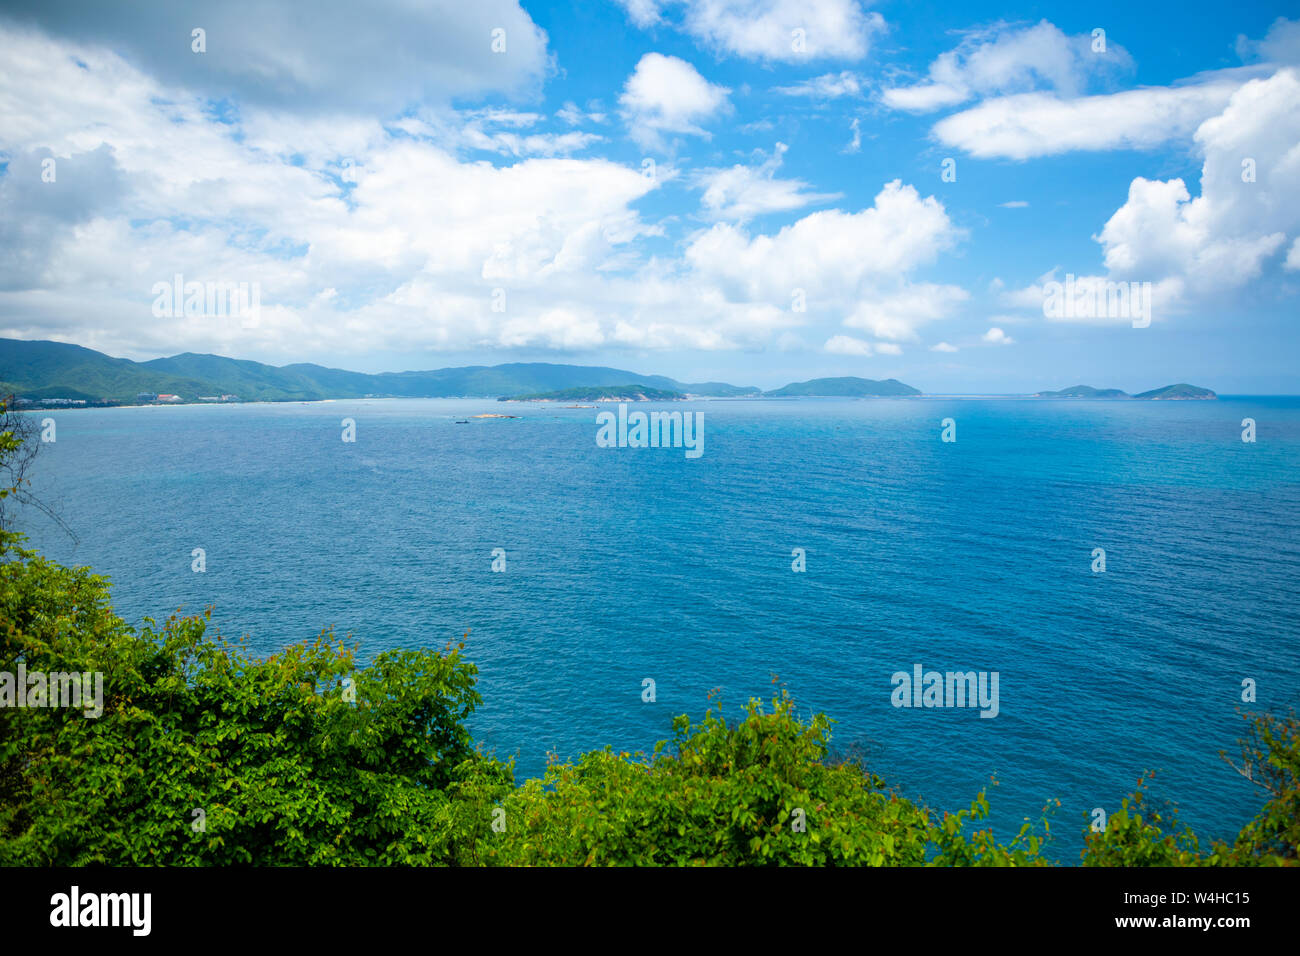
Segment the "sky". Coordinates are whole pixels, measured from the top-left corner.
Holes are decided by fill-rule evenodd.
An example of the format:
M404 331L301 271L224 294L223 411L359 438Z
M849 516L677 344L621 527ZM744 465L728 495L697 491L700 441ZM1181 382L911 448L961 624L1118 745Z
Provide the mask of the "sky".
M1137 391L1184 380L1227 394L1300 394L1296 325L1300 272L1300 19L1286 3L871 3L854 0L325 1L305 6L283 0L84 2L0 0L0 337L66 341L137 361L191 350L279 364L305 361L369 372L528 361L586 364L768 388L825 375L899 379L930 393L1018 393L1083 384ZM259 302L255 316L159 314L157 285L247 283ZM1082 316L1047 305L1070 275L1081 290L1123 285L1151 303L1145 320L1113 307Z

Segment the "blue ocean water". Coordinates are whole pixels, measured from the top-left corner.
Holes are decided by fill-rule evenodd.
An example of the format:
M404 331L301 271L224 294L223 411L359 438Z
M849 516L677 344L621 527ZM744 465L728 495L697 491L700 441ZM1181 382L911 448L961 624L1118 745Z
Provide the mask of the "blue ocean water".
M57 441L41 450L35 488L80 536L77 545L36 514L25 519L32 542L59 561L89 565L113 580L116 610L130 621L215 605L214 622L266 653L330 627L360 643L363 660L386 648L442 647L467 632L485 703L472 724L476 738L502 757L516 757L518 777L541 774L549 750L565 758L605 744L638 751L669 735L674 714L701 716L715 687L728 714L784 684L804 708L835 717L835 746L858 753L905 794L943 809L962 809L994 775L992 825L1003 839L1056 798L1061 859L1076 859L1075 835L1094 806L1113 811L1144 770L1157 771L1153 796L1172 800L1202 835L1228 837L1257 811L1264 797L1219 759L1245 726L1236 711L1296 706L1300 687L1300 616L1293 601L1300 575L1300 398L1229 398L1214 402L1046 402L958 399L701 401L671 406L704 415L704 456L689 461L681 449L597 448L595 410L460 400L351 401L311 404L160 407L56 411ZM894 708L891 675L919 664L927 670L998 671L1000 714L986 720L973 709ZM1240 702L1244 678L1258 682L1258 704ZM1257 443L1240 440L1244 417L1258 421ZM957 442L940 441L940 421L956 419ZM193 548L206 549L206 573L191 572ZM342 418L356 419L356 443L342 442ZM806 549L806 573L792 572L792 548ZM522 418L456 421L505 409ZM1106 550L1106 573L1092 572L1093 548ZM492 549L506 549L506 571L492 572ZM656 681L656 702L642 702L645 677Z

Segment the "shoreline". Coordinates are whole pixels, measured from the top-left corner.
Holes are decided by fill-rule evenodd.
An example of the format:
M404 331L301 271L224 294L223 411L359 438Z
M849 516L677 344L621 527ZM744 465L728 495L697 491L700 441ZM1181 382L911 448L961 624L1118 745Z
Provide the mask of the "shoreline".
M764 395L696 395L659 402L654 399L594 399L606 405L674 405L684 402L1038 402L1048 405L1083 402L1093 405L1138 405L1217 402L1227 399L1300 398L1291 394L1218 394L1211 398L1052 398L1021 394L971 394L877 395L781 395L775 398ZM443 395L388 395L377 397L362 398L317 398L255 399L245 402L150 402L145 405L127 402L99 405L44 405L37 403L13 407L18 412L53 411L103 411L109 408L176 408L286 405L328 405L345 402L509 402L513 405L549 406L566 410L579 407L563 405L551 399L508 399Z
M1056 397L1029 394L967 393L944 394L927 393L922 395L892 396L698 396L663 401L634 399L596 399L599 404L676 404L684 402L744 402L841 401L1007 401L1052 403L1128 404L1139 403L1201 403L1232 399L1273 399L1300 398L1298 394L1217 394L1213 397L1134 398ZM354 398L255 400L232 402L209 402L70 404L49 405L32 403L14 407L16 412L93 410L140 408L217 407L315 405L350 402L396 402L413 401L508 402L512 404L527 404L567 409L582 407L562 404L555 400L532 400L504 399L482 396L369 396Z

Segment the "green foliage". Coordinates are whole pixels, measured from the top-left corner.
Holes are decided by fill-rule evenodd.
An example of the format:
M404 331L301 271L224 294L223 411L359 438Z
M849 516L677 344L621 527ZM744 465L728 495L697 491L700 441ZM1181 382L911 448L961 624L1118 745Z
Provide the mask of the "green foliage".
M1173 808L1163 812L1150 804L1147 795L1148 777L1142 777L1134 793L1122 801L1120 809L1109 815L1103 832L1086 831L1082 861L1085 866L1202 866L1196 835L1180 825Z
M1270 795L1260 813L1242 829L1232 844L1215 841L1207 852L1201 852L1198 837L1178 821L1176 811L1152 806L1147 794L1149 777L1141 778L1134 793L1123 801L1121 809L1109 817L1104 832L1088 832L1082 858L1084 865L1099 866L1296 866L1300 860L1300 721L1294 712L1284 717L1267 713L1247 717L1247 730L1241 742L1241 759L1233 760L1221 755L1235 770Z
M1257 817L1242 830L1231 847L1215 845L1212 862L1239 865L1297 865L1300 861L1300 719L1293 711L1284 717L1266 713L1249 721L1249 728L1241 743L1240 761L1223 758L1236 770L1270 796Z
M206 617L169 619L136 632L110 612L104 581L83 569L68 570L31 554L0 565L0 670L14 671L21 660L29 672L103 672L103 715L96 719L70 708L0 708L0 862L35 864L195 864L440 863L455 859L459 833L441 823L464 766L476 760L465 722L480 700L474 688L475 669L456 648L436 653L389 652L365 669L355 669L352 652L324 637L259 661L238 644L207 635ZM355 703L346 702L342 678L355 680Z
M822 714L802 719L784 693L767 708L752 700L744 719L731 725L712 707L698 726L683 716L675 720L674 737L647 756L596 750L516 787L511 766L476 752L465 724L480 701L464 650L386 652L361 669L350 649L326 635L263 660L209 630L207 615L128 626L111 611L106 581L84 568L66 569L8 541L0 568L0 671L102 672L104 714L96 719L70 708L0 708L0 864L687 865L1043 866L1051 824L1044 816L1041 835L1028 824L1006 845L979 824L989 812L985 793L964 812L939 816L898 795L857 762L829 760L830 721ZM1082 862L1105 866L1295 864L1297 846L1297 721L1260 719L1242 763L1274 796L1234 843L1201 853L1194 835L1146 804L1144 780L1099 834L1088 834Z
M513 864L760 865L876 865L924 863L929 818L924 810L883 790L883 781L850 763L826 763L830 721L818 714L805 723L796 717L793 701L784 695L773 700L770 712L751 700L745 720L731 727L712 708L697 729L683 716L674 721L675 738L646 759L606 750L586 754L575 763L551 766L542 780L530 780L503 801L508 826L485 856L489 862Z
M932 866L1047 866L1049 861L1042 856L1051 828L1047 807L1042 820L1043 836L1037 834L1032 823L1027 821L1008 845L998 843L991 828L971 830L972 825L988 816L990 809L986 792L981 792L968 809L954 814L946 813L930 833L935 852L929 861Z

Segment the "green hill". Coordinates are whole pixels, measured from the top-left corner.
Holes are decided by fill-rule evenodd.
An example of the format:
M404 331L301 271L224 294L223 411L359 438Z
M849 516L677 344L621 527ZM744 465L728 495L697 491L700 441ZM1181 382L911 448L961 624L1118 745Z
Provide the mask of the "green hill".
M1217 395L1210 390L1182 383L1168 386L1132 395L1118 389L1097 389L1090 386L1080 385L1057 391L1047 391L1036 393L1033 398L1085 398L1108 399L1163 400L1217 399Z
M206 354L184 353L180 355L139 363L142 368L195 381L210 383L215 392L234 394L245 400L313 400L331 397L355 397L366 394L370 389L358 391L356 387L346 390L347 394L331 395L327 386L308 375L293 370ZM195 396L182 392L174 392L189 401ZM201 394L214 394L212 390Z
M1112 399L1123 399L1132 398L1125 392L1118 389L1099 389L1084 385L1079 385L1057 391L1047 391L1036 393L1034 398L1089 398Z
M1179 383L1139 393L1133 398L1145 400L1210 400L1217 399L1216 393L1208 389L1183 383Z
M824 397L887 397L920 395L921 391L894 379L879 381L853 377L838 377L817 379L788 385L782 388L763 393L767 397L819 396Z
M627 388L630 384L652 389L709 396L759 395L759 390L720 383L683 384L665 376L641 374L612 368L542 363L521 363L374 374L361 373L309 364L296 364L280 367L214 355L189 353L137 363L66 343L0 339L0 382L7 383L14 394L26 398L86 398L97 401L134 402L139 392L170 393L192 402L200 395L234 394L244 400L269 401L335 399L369 397L492 397L517 394L533 394L583 387Z
M193 396L211 393L209 383L186 376L152 370L126 359L115 359L93 350L63 343L2 339L0 343L0 380L10 384L15 395L36 399L61 398L92 398L96 400L129 401L142 391Z

